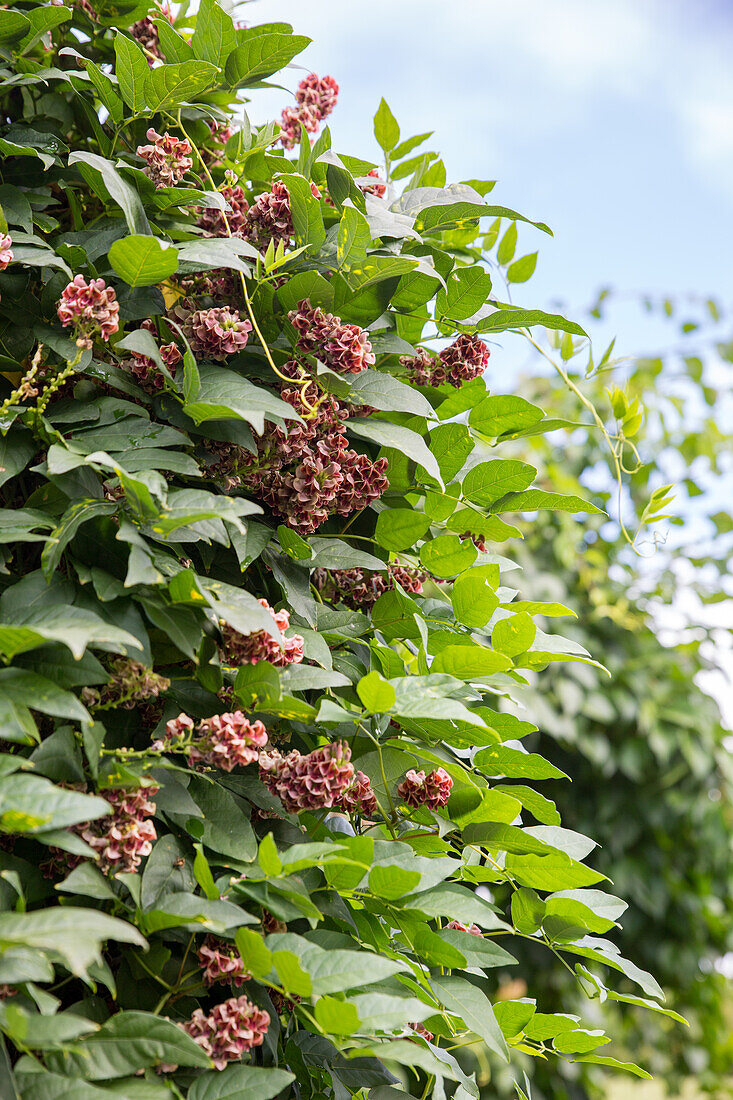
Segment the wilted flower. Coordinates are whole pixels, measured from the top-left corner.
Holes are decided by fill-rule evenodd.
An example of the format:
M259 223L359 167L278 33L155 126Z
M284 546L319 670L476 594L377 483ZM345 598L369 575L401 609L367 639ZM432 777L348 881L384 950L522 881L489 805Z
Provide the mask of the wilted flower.
M167 722L165 736L159 748L186 751L191 766L201 762L228 772L237 766L245 766L257 760L260 750L268 743L268 734L262 721L250 722L240 710L214 715L196 723L184 713Z
M298 303L298 308L289 312L289 319L299 334L297 344L299 351L313 354L338 374L359 373L376 362L367 333L356 325L342 322L340 318L324 311L319 307L312 308L310 301L306 299Z
M447 804L453 784L453 780L443 768L439 767L431 772L426 776L424 771L411 769L406 772L403 780L397 788L397 793L407 805L416 808L424 805L433 810L437 810Z
M252 1003L244 996L232 998L216 1006L207 1016L201 1008L196 1009L189 1021L183 1025L184 1029L213 1061L216 1069L223 1070L228 1062L241 1060L242 1054L263 1043L270 1021L269 1014Z
M237 311L226 307L212 307L208 309L195 310L184 321L183 330L193 350L203 358L224 361L227 357L240 351L246 346L252 327L250 320L242 319Z
M12 240L11 235L0 235L0 271L4 271L14 258L14 254L12 250Z
M156 188L175 186L192 167L191 146L187 140L174 137L167 132L161 136L151 126L146 135L151 144L137 147L137 153L146 163L145 174L156 184Z
M78 346L91 348L96 334L106 341L119 329L119 308L114 289L107 286L103 278L93 279L88 283L80 273L64 289L57 307L57 313L61 322L64 327L74 325Z
M265 599L259 599L260 605L271 613L275 630L272 635L263 629L244 635L227 624L222 624L221 630L223 639L222 654L228 660L236 664L255 664L261 660L265 660L278 667L284 667L292 663L300 663L303 659L303 637L295 633L289 638L283 636L291 623L288 610L276 612Z
M354 767L350 762L351 752L349 746L342 742L335 742L304 755L294 749L284 757L277 751L259 754L260 777L271 792L279 797L286 811L292 813L305 809L332 808L340 803L344 793L354 780Z
M478 925L474 923L467 925L460 921L456 920L452 920L447 924L446 928L462 931L477 936L481 936L483 935L482 931Z
M237 988L252 977L247 971L241 957L236 948L225 941L209 935L199 948L198 955L203 971L203 978L206 985L210 986L216 983L232 984Z

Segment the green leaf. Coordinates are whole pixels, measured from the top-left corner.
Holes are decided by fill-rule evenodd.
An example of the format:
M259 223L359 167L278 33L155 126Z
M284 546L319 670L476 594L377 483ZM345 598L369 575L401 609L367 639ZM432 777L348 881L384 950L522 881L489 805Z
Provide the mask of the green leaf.
M267 833L264 838L260 841L257 857L258 863L266 877L276 877L280 875L282 871L283 865L277 850L272 833Z
M310 44L310 39L302 36L280 33L270 33L253 35L250 31L243 44L234 49L227 59L225 69L226 77L231 87L236 88L249 86L271 75L286 66L293 58Z
M146 88L150 71L144 52L136 41L127 37L118 30L115 36L114 47L116 59L115 71L117 76L122 97L135 114L143 113L146 106Z
M519 612L509 617L499 620L493 628L491 637L493 648L509 657L515 658L529 649L533 642L537 633L537 629L530 615L525 612Z
M388 550L394 551L405 550L411 547L426 535L430 527L430 518L423 513L404 508L393 508L379 512L375 532L375 539L379 545Z
M511 912L512 922L517 931L524 935L532 935L540 929L545 912L545 904L535 891L526 887L522 887L514 892L511 899Z
M421 927L415 934L413 943L416 953L430 966L438 966L463 969L468 965L466 957L458 947L443 939L441 935L426 927Z
M396 700L395 688L387 681L383 679L378 671L372 671L360 680L356 688L358 696L368 712L375 714L388 712L394 707Z
M23 774L14 774L0 779L0 830L9 833L34 833L63 828L91 819L102 817L109 813L109 806L103 799L62 788L39 776Z
M471 539L461 540L459 536L454 534L444 534L424 543L420 550L420 562L428 571L441 578L448 578L461 573L472 565L477 556L477 550Z
M83 177L92 188L106 202L107 195L122 208L130 233L141 235L150 235L151 231L142 202L136 190L117 170L113 163L103 157L91 152L77 150L70 153L68 159L69 165L76 164ZM144 62L146 74L148 70L146 61Z
M144 94L149 108L153 111L172 110L200 95L211 85L217 74L216 66L201 60L190 60L179 63L162 65L148 71Z
M181 1066L207 1068L212 1063L201 1048L175 1022L147 1012L123 1011L113 1016L92 1036L77 1043L73 1051L48 1055L49 1068L65 1071L88 1080L106 1081L136 1073L140 1070L166 1063Z
M533 426L542 420L544 415L542 409L518 396L510 395L497 395L487 397L471 409L468 418L470 426L490 438L495 438L506 434L520 431L525 428Z
M309 181L299 174L284 174L280 177L287 187L290 199L291 212L297 245L312 251L318 251L325 240L326 236L320 202L313 195Z
M255 978L262 979L268 976L273 967L272 953L265 943L261 935L250 929L238 928L235 933L235 943L246 968Z
M437 302L437 310L443 316L456 320L463 320L475 314L485 303L489 297L492 285L491 276L480 267L458 268L447 280L447 289L438 291Z
M396 449L415 461L442 485L440 469L436 460L423 439L417 432L402 426L373 418L365 419L351 419L347 420L347 429L350 433L375 442L381 446Z
M90 964L102 961L102 946L108 939L145 948L146 942L137 930L127 923L93 909L57 906L52 908L23 913L0 913L0 940L6 948L15 945L30 947L55 957L60 956L70 971L80 977L86 977Z
M308 972L304 970L299 959L293 952L286 950L275 950L272 954L273 964L281 984L289 992L301 997L310 997L312 993L312 984Z
M508 670L511 666L511 660L504 655L476 644L471 646L455 644L447 646L437 654L431 667L432 671L446 673L464 680L478 679Z
M460 423L439 424L431 429L430 436L431 449L439 465L443 479L447 485L460 471L474 448L475 443L465 425Z
M436 995L449 1011L461 1017L468 1028L485 1041L487 1047L508 1062L508 1052L504 1038L495 1016L491 1002L483 991L464 978L456 976L431 977L431 985Z
M491 581L484 571L484 566L473 569L469 569L456 578L451 595L451 600L456 617L464 625L475 628L485 626L499 605L499 598Z
M529 254L514 262L508 267L506 274L507 283L522 283L528 281L534 273L537 262L538 253Z
M37 673L18 668L8 668L0 670L0 699L4 698L15 704L23 706L32 701L33 710L78 722L85 723L91 720L89 713L73 693L60 688L52 681Z
M374 118L374 134L377 141L386 154L390 153L395 147L399 141L400 135L400 129L386 101L382 98Z
M337 260L339 267L349 268L366 259L367 247L371 241L371 232L367 221L362 213L352 206L345 206L340 220L337 241Z
M506 231L497 249L496 258L498 263L503 266L509 263L512 259L514 255L517 241L517 229L516 222L512 221Z
M414 891L421 881L421 876L419 871L393 865L378 865L373 867L369 873L368 879L370 891L376 896L388 900L394 900Z
M568 778L565 774L538 754L526 752L501 745L480 750L474 759L475 764L492 776L503 775L509 778L554 779L561 778Z
M487 508L509 492L525 489L533 480L537 472L534 466L516 460L495 459L478 464L469 471L463 481L462 490L464 497L474 504Z
M574 495L566 495L553 493L538 489L531 489L523 492L510 492L500 499L494 508L498 512L525 512L546 509L575 513L582 512L588 513L607 514L602 510L592 503Z
M191 47L195 56L219 68L223 67L229 55L236 46L236 34L233 21L228 12L224 10L218 0L201 0L197 15L195 32L191 40Z
M183 410L198 424L211 420L243 420L249 423L258 434L263 434L265 419L274 421L278 418L298 421L299 417L291 405L277 397L269 390L256 386L230 369L205 363L200 366L201 385L195 401L187 403Z
M532 327L540 325L548 329L566 332L588 338L588 335L582 327L560 315L554 314L549 314L539 310L527 310L503 306L471 327L477 332L498 332Z
M19 41L30 32L31 24L29 18L20 12L4 10L0 12L0 46L6 46L12 43Z
M133 235L114 241L109 250L109 262L119 276L132 287L153 285L161 282L175 272L178 266L178 255L176 249L169 243L147 235L143 236Z
M360 1021L356 1007L352 1003L341 1001L328 995L317 1000L314 1008L316 1020L323 1029L331 1034L338 1035L352 1035L360 1029Z
M272 1100L282 1092L294 1079L294 1075L287 1071L270 1067L266 1068L249 1065L231 1064L222 1071L212 1071L197 1078L188 1090L188 1100L241 1100L245 1097L249 1100ZM342 1011L349 1007L340 1002Z
M14 428L4 436L0 434L0 486L23 470L36 453L37 447L31 433Z

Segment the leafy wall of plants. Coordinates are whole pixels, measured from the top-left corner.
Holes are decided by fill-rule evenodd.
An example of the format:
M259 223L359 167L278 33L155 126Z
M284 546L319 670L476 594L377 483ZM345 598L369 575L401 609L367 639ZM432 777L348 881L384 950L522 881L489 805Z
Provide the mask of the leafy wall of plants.
M0 835L0 1082L4 1095L31 1100L335 1096L478 1096L478 1084L455 1054L478 1044L497 1063L524 1054L618 1067L604 1033L532 996L495 998L496 980L513 975L515 941L539 943L588 994L670 1014L656 980L624 957L612 936L624 907L587 859L595 842L562 826L554 805L534 784L561 775L554 763L522 745L537 726L508 712L529 674L594 657L554 628L565 606L525 599L512 549L517 516L546 509L596 513L583 496L536 484L533 464L502 454L502 443L567 424L501 386L501 357L483 339L536 326L583 337L583 329L561 317L504 303L491 288L493 267L520 284L533 273L534 255L513 259L521 215L489 201L490 181L448 185L441 160L419 150L428 135L405 139L384 101L374 119L384 165L332 150L325 120L338 98L335 80L308 75L278 122L252 128L241 105L309 45L286 24L239 25L213 0L203 0L196 17L142 4L75 3L0 10L2 64L0 301L2 521Z

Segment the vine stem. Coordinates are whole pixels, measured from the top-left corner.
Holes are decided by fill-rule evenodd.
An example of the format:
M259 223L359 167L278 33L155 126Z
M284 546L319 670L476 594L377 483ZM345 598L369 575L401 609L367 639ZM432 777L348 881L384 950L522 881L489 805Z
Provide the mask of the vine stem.
M623 483L623 470L616 447L601 417L592 401L584 395L562 366L555 361L534 339L528 332L525 337L533 347L548 361L567 387L580 401L591 414L597 427L601 432L607 444L612 458L618 490L617 496L618 522L624 538L635 553L639 553L635 546L636 539L638 532L632 537L629 533L623 518L623 503L622 499Z
M316 410L308 401L305 396L305 391L312 381L308 377L305 382L290 378L279 370L275 362L269 347L263 336L254 312L248 290L244 273L240 271L239 276L246 308L253 328L265 353L269 365L276 376L286 383L295 385L301 389L301 399L311 414L315 414ZM192 148L205 175L213 191L218 191L208 166L205 162L197 145L185 128L179 110L177 118L168 117L176 124ZM234 237L226 213L221 211L221 215L227 236L230 240Z

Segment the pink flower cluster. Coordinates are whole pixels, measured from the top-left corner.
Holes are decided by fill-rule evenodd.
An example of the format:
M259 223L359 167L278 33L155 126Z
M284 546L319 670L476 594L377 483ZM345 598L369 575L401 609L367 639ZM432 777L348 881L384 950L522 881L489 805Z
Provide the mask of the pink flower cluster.
M271 613L274 626L273 634L262 629L245 635L224 622L221 631L223 642L221 649L223 657L235 664L256 664L263 659L278 667L285 667L290 664L303 662L303 637L294 633L290 638L284 636L290 625L290 616L287 610L275 612L266 599L261 598L258 603Z
M101 705L107 707L120 706L126 709L132 709L139 703L158 696L170 688L170 680L156 673L141 663L129 658L120 657L112 660L110 666L110 680L101 688L82 688L82 698L86 706L97 707Z
M337 807L349 814L369 815L375 813L378 809L377 799L369 778L363 771L357 770L355 774L353 783L345 789Z
M474 923L467 925L460 921L453 919L446 925L447 929L453 929L479 936L483 935L482 931L478 925Z
M12 250L12 239L10 235L0 235L0 271L4 271L14 258L14 254Z
M311 305L310 299L299 301L297 309L289 311L289 319L298 333L297 348L302 352L315 355L334 371L341 374L358 373L375 364L375 357L367 333L355 324L343 323L340 318Z
M57 314L64 327L74 325L78 347L91 348L96 334L106 341L119 329L119 308L114 289L107 286L103 278L93 279L88 283L80 273L64 289L60 300L57 305Z
M126 365L130 372L135 378L139 386L147 393L154 394L164 388L167 380L153 359L133 352L133 357ZM175 377L176 371L184 357L175 342L160 345L159 350L161 358L171 376ZM156 330L155 323L147 317L142 323L141 328L156 336Z
M183 1026L185 1030L213 1061L217 1070L223 1070L229 1062L241 1060L242 1054L262 1044L270 1023L270 1015L243 996L226 1001L214 1007L208 1015L200 1008L195 1011L189 1021Z
M332 76L318 77L314 72L301 81L296 92L296 107L282 110L280 141L285 149L292 149L301 138L302 129L311 134L317 131L319 123L333 112L337 101L339 86Z
M448 383L457 388L469 381L482 375L487 368L490 354L488 346L477 336L462 334L448 347L444 349L434 358L423 348L418 348L415 356L404 356L400 358L400 363L407 368L411 381L416 384L438 386Z
M202 158L209 168L221 165L226 146L234 132L229 123L209 119L208 123L211 134L211 147L204 147L201 151Z
M420 594L427 574L413 567L395 563L389 563L384 572L368 572L359 568L328 571L324 569L315 569L312 575L312 582L325 597L331 601L339 601L357 610L369 610L384 593L394 589L395 583L399 584L404 590L413 594Z
M411 1029L418 1035L425 1039L429 1043L433 1041L434 1037L433 1033L429 1032L422 1022L412 1022L407 1025Z
M241 186L237 184L236 186L226 185L220 189L220 193L227 203L230 209L226 214L226 220L233 235L243 238L247 236L249 203ZM203 229L205 236L226 236L225 218L220 210L213 208L200 208L197 224Z
M154 743L154 747L164 750L175 751L179 748L187 753L189 765L206 764L228 772L237 766L245 766L258 759L259 752L268 742L267 730L261 721L250 722L240 710L211 716L196 723L184 713L167 723L163 741Z
M342 742L335 742L304 755L297 750L293 750L283 757L277 750L261 754L259 759L260 777L270 791L279 797L287 813L295 813L301 810L338 807L346 791L352 784L355 777L354 768L350 761L351 753L349 746Z
M246 346L252 326L249 320L243 319L237 311L225 306L194 310L185 318L182 328L194 352L201 358L223 361L228 357L239 352Z
M305 535L312 533L334 513L346 516L378 499L388 486L386 458L371 462L367 456L348 448L348 442L340 428L340 423L351 415L372 411L364 406L349 406L328 395L319 401L317 415L286 430L269 426L258 441L258 455L240 455L243 463L237 471L248 488L262 499L282 521ZM300 388L281 387L280 396L302 414L307 412ZM298 363L293 360L283 366L283 371L294 376L300 372ZM312 403L318 400L316 386L309 386L307 399Z
M406 772L403 781L397 786L397 794L409 807L418 808L424 805L433 811L445 806L448 802L453 784L453 780L443 768L439 767L426 775L423 770L410 769Z
M159 32L151 16L147 15L132 25L129 29L131 35L148 54L147 59L149 66L152 66L155 59L164 60L160 47ZM173 25L173 15L168 3L164 1L160 6L160 16L166 19Z
M146 135L150 144L138 147L136 152L146 163L145 173L156 185L157 189L174 186L179 183L191 168L193 163L191 156L192 149L189 142L175 137L166 132L161 136L151 126Z
M232 984L237 988L252 977L246 970L241 957L234 946L213 936L207 936L198 951L198 957L203 970L203 979L206 985L210 986L216 983Z
M270 191L260 194L249 208L246 231L243 235L258 248L265 250L272 240L276 245L280 242L289 243L294 233L289 193L285 184L280 181L274 181Z
M143 857L149 856L157 836L154 824L148 819L155 811L155 804L149 800L154 797L159 788L148 786L135 789L115 788L100 792L104 798L113 808L112 814L79 827L79 834L98 854L98 866L104 873L115 872L137 872Z

